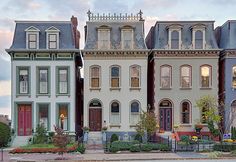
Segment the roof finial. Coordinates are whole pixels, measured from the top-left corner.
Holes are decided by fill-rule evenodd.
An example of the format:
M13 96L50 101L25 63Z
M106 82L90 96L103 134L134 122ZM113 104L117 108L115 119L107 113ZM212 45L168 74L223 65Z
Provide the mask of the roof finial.
M89 22L90 20L91 12L89 8L88 13L87 11Z
M143 12L141 10L141 8L138 14L139 14L139 19L142 20L143 20L142 16Z

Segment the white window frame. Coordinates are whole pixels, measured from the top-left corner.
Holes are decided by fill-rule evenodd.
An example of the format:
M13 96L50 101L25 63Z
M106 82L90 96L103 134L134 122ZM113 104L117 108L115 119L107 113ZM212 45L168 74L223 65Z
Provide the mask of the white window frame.
M193 123L191 122L192 118L191 120L192 116L191 114L192 112L192 106L190 101L186 100L185 100L181 102L181 113L180 111L181 115L181 124L185 125L183 124L187 125ZM189 114L189 122L188 123L184 123L183 120L183 113L184 115L183 108L183 103L188 103L189 109L188 116Z
M110 68L110 87L113 88L119 88L121 85L121 67L117 65L112 65ZM119 69L119 73L117 77L113 77L112 74L112 68L118 68ZM118 86L116 87L112 86L112 79L118 79Z
M192 66L188 65L182 65L180 68L180 84L181 88L191 88L192 86ZM183 86L182 82L182 78L184 78L185 77L189 77L189 86L187 87ZM184 76L183 77L182 68L185 68L186 66L189 70L189 76Z
M38 84L39 89L38 87L38 93L41 94L48 94L49 88L49 68L45 67L47 68L42 67L38 67L38 80L39 86ZM41 70L43 70L47 71L47 75L46 73L47 78L46 82L41 82L40 79L40 74ZM44 90L47 90L42 92L41 89L41 85L42 87L41 83L44 83L46 87L47 88Z
M98 49L103 50L111 49L110 48L110 29L109 28L107 29L98 29ZM101 36L103 32L107 33L107 40L106 40L103 38L102 40L102 36ZM101 41L107 41L107 46L103 46L104 42Z
M68 94L69 92L69 68L59 68L58 71L58 90L59 94ZM60 71L61 71L64 70L66 71L66 78L67 76L66 81L60 81ZM62 87L63 83L62 85L63 82L66 86L66 92L65 90L61 90L64 89Z
M53 26L49 27L49 28L45 30L46 34L46 48L49 49L59 49L59 32L61 31ZM51 34L55 34L56 36L56 48L50 48L49 45L49 40L50 42L49 38L49 34L50 36Z
M121 31L121 48L125 50L132 50L134 47L134 32L133 28L123 28ZM131 32L131 43L130 48L125 48L124 45L124 40L125 42L124 37L125 32Z
M141 106L140 102L136 100L134 100L130 102L130 106L129 110L130 116L130 120L129 120L131 125L136 125L139 121L140 120ZM133 112L131 111L132 109L131 110L132 106L132 105L134 102L138 103L139 107L139 112ZM137 119L132 119L135 118Z
M203 64L205 65L201 65L200 68L200 87L203 88L211 88L212 84L212 66L208 65L209 64ZM204 67L208 67L209 69L209 86L208 87L204 87L202 84L202 68Z
M129 69L130 73L130 88L140 88L141 86L141 66L139 65L131 65ZM138 70L139 74L138 79L139 79L139 83L138 87L134 86L132 86L132 78L133 78L131 69L134 67L136 67Z
M169 49L173 49L171 47L171 39L172 41L171 36L172 32L175 31L179 32L179 48L178 49L174 49L172 50L177 50L182 48L182 30L181 32L182 26L180 25L175 24L173 25L168 26L167 30L168 28L168 45Z
M90 65L89 72L90 78L89 76L90 84L90 89L99 89L101 86L101 67L97 65L92 65L91 67ZM94 68L95 67L99 69L98 79L99 79L98 87L93 87L92 84L92 68Z
M235 86L233 80L234 82L234 68L236 71L236 65L235 65L233 66L232 67L232 84L231 84L233 89L236 89L236 84ZM235 76L236 78L236 73Z
M191 27L192 31L192 45L194 50L195 48L195 34L197 31L201 31L203 34L203 43L202 47L204 47L201 49L206 49L206 39L205 41L206 37L205 39L206 31L206 26L201 24L197 24Z
M26 49L39 49L39 34L40 30L37 28L33 26L31 26L25 30L26 34ZM36 35L36 48L29 48L29 35L32 35L30 34Z
M121 121L121 106L120 102L115 100L116 101L112 101L110 105L110 123L112 125L120 125ZM112 109L112 105L113 103L117 103L119 107L119 112L113 112L111 111ZM112 118L114 117L115 115L118 119L119 118L118 122L113 122Z
M168 89L172 87L172 66L168 65L161 65L160 68L160 88L164 89ZM162 68L169 68L169 74L170 72L169 81L169 86L167 87L162 86L162 78L163 80L162 73Z
M29 71L30 73L29 68L19 68L19 75L18 73L19 77L19 94L28 94L29 93L29 89L30 83L29 84L30 79L29 76L30 78ZM22 71L27 71L27 81L20 81L21 70Z

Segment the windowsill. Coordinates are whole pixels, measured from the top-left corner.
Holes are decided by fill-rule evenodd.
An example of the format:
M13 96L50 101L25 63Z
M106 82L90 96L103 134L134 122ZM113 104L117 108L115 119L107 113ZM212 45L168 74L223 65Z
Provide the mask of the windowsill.
M102 89L99 87L96 88L90 87L90 91L96 90L94 91L100 91Z
M166 88L160 87L160 90L171 90L173 88Z
M115 125L109 125L110 128L114 128L115 127L120 128L122 126L118 124L117 125L113 124Z
M130 90L139 90L140 92L141 88L139 87L130 87Z
M200 87L200 90L211 90L213 88L209 87Z
M45 96L51 97L51 94L36 94L36 97Z
M184 123L180 124L180 127L192 127L192 124L182 124Z
M17 94L16 97L24 97L22 96L27 97L31 97L31 94Z
M111 92L113 90L119 90L120 92L121 88L117 87L110 87Z
M131 125L129 126L131 127L137 127L137 126L133 124Z
M178 89L183 90L191 90L193 88L191 87L181 87Z
M61 96L66 96L70 97L70 94L56 94L56 97Z

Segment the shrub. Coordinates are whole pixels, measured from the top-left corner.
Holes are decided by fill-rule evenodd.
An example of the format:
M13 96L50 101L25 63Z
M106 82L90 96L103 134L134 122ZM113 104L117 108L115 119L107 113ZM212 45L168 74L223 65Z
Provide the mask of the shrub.
M56 134L53 138L53 144L57 147L59 147L60 151L58 153L62 155L63 155L64 150L66 150L66 147L69 142L69 138L67 133L66 135L63 130L64 129L62 129L58 127L54 126L54 128L56 132Z
M141 150L146 152L150 152L152 149L152 145L151 145L147 143L148 144L142 144L141 146Z
M112 134L110 141L112 144L114 141L118 141L118 135L116 134Z
M137 145L132 145L130 148L130 152L140 152L140 148L139 145L135 144Z
M11 136L9 135L11 134L9 126L5 124L0 122L0 147L6 147L7 146Z
M43 124L39 124L38 126L37 124L36 132L34 133L36 133L34 137L32 138L34 138L33 143L36 144L42 144L47 142L47 137L46 133L47 133L46 129Z
M231 139L236 140L236 127L231 127Z
M189 136L184 135L180 137L180 141L185 142L183 143L189 144L190 142Z
M112 146L111 146L109 150L110 152L115 153L119 151L120 151L118 147Z
M142 136L140 134L136 134L134 140L136 140L140 142L141 144L142 142Z
M134 140L135 141L114 141L111 145L111 147L119 148L117 149L121 151L125 150L129 150L132 145L139 144L139 142Z
M85 144L80 144L77 148L77 152L81 152L79 153L84 154L86 149L84 145Z
M215 152L211 152L208 156L209 156L209 158L215 159L213 158L217 158L222 155L222 153L217 151L213 151Z
M172 149L166 144L160 144L159 147L160 151L170 151Z
M213 148L215 151L219 151L228 152L235 150L236 150L236 145L234 144L230 144L224 143L222 144L215 144Z
M148 143L152 148L152 150L159 150L160 148L160 144L156 143Z

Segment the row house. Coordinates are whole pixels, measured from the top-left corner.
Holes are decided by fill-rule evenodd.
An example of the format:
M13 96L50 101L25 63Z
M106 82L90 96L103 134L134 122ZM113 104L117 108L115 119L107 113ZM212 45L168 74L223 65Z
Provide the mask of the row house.
M179 125L178 132L179 135L190 135L195 132L194 125L198 122L205 123L205 117L196 106L196 100L205 95L211 95L217 98L218 90L218 60L220 51L217 45L214 33L214 21L158 21L150 30L146 38L147 47L151 50L148 61L148 104L150 104L157 117L160 129L166 131L172 131L175 125ZM202 130L203 134L209 132L207 126Z
M66 131L74 134L75 128L76 113L79 106L76 100L77 92L76 94L75 87L80 87L79 82L74 82L80 75L78 70L82 65L79 50L79 33L77 30L77 18L72 16L71 21L16 21L15 31L12 46L7 51L11 58L11 74L12 78L11 87L12 87L11 94L12 94L11 101L12 127L15 129L16 135L13 145L20 145L26 142L28 138L35 131L38 124L43 124L48 131L54 131L54 125L59 126Z
M139 120L139 112L147 110L147 59L148 51L145 44L144 37L144 22L141 11L136 15L115 15L104 15L94 14L89 11L88 14L88 20L85 27L85 48L82 50L84 62L84 126L88 126L91 131L100 132L103 126L108 126L108 134L114 132L121 134L135 132L135 125Z

